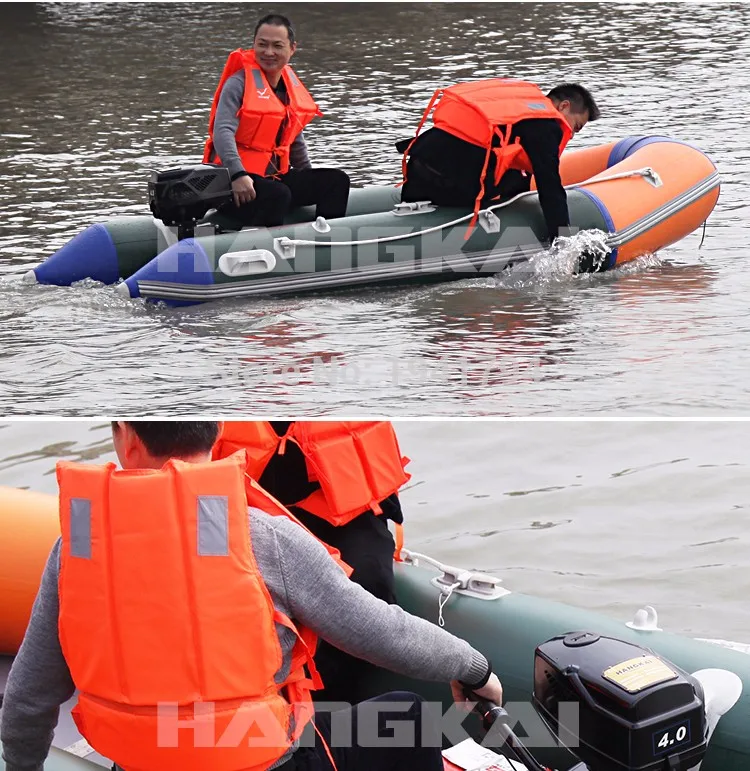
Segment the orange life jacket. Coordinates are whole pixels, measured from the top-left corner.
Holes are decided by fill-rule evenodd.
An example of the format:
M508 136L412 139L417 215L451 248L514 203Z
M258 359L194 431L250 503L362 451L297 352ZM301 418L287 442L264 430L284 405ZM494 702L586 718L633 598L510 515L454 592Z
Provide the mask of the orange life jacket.
M559 149L560 157L573 135L570 125L537 85L528 82L505 79L489 79L458 84L435 92L419 124L415 137L405 151L402 164L404 182L406 177L408 155L413 144L436 103L433 119L434 126L472 144L487 149L480 179L480 191L475 202L474 214L469 230L475 225L485 189L485 179L491 154L495 155L494 185L498 185L503 175L510 169L533 173L531 161L517 139L511 144L510 138L514 126L522 120L543 118L556 120L564 133ZM492 147L495 135L500 139L500 147Z
M60 489L61 551L59 633L62 650L80 696L72 714L80 732L96 750L129 771L253 771L268 768L285 753L314 714L309 691L322 686L311 658L316 636L276 610L255 561L248 522L244 452L220 461L195 464L171 460L160 470L116 471L114 464L94 466L62 462L56 467ZM273 682L283 660L275 623L284 625L298 634L289 675L281 685ZM258 505L262 492L253 494Z
M301 421L293 422L285 436L279 437L268 421L233 422L225 422L222 433L213 449L213 458L225 457L239 449L246 449L250 458L248 474L258 480L275 453L284 454L287 441L296 442L305 457L309 480L320 482L320 488L295 505L337 526L344 525L369 509L376 514L382 513L379 502L398 491L411 477L403 470L410 459L402 457L392 425L386 421L339 421L333 422Z
M272 156L277 156L279 165L278 172L284 175L289 169L289 155L291 145L304 128L316 117L322 115L317 105L290 66L285 66L281 74L290 100L288 106L282 103L271 88L262 69L258 65L253 51L238 49L230 54L226 63L213 99L209 122L209 137L205 145L203 163L221 162L214 152L213 137L215 117L221 92L226 81L230 76L241 70L245 72L245 87L243 100L239 113L239 125L235 136L238 152L246 172L265 176Z

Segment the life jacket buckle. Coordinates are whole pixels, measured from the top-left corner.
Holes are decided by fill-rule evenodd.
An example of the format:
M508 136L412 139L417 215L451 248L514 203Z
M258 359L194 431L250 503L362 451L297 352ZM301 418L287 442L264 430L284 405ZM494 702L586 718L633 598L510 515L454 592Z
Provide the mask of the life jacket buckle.
M431 201L417 201L415 202L404 202L396 204L391 212L395 216L409 216L415 214L431 212L436 210L436 208Z
M496 216L492 210L483 210L478 213L478 221L483 230L488 233L499 233L501 228L501 222L500 218Z

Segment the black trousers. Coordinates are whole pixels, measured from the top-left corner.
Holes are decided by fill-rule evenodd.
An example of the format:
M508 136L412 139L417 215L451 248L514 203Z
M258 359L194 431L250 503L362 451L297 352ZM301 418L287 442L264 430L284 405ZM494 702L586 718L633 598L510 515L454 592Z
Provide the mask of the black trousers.
M338 771L442 771L443 765L439 736L422 736L423 700L416 694L408 692L391 692L380 697L361 703L339 713L316 713L315 725L328 746ZM301 746L289 761L280 767L277 771L334 771L319 735L315 732L315 747ZM403 744L395 740L404 729L415 740L406 746L360 746L360 738L370 737L376 732L369 730L360 732L359 726L369 720L377 720L377 737L394 737L393 744ZM332 722L342 727L350 721L351 731L343 731L345 743L351 746L334 746L340 743L342 731L337 728L336 735L332 738ZM303 744L309 744L314 727L309 724L303 737ZM377 718L372 717L378 704L393 704L394 708L390 711L377 709ZM395 727L393 723L401 723L400 729ZM373 744L366 738L363 744ZM346 716L346 720L339 722L342 715ZM434 726L435 734L439 726Z
M463 187L455 181L444 177L429 166L418 159L414 158L409 161L407 169L407 180L402 189L401 199L405 202L428 200L439 206L473 207L478 193L473 187ZM485 183L485 196L481 204L483 206L507 200L522 192L530 190L530 178L515 170L508 170L502 177L498 186L494 186L488 178Z
M301 170L291 170L277 180L251 174L257 196L255 200L242 205L238 208L231 204L227 206L227 213L238 217L246 227L271 227L283 224L284 218L291 208L299 206L316 205L316 215L331 219L342 217L346 214L350 185L350 179L344 171L338 169L317 168Z
M377 516L370 512L365 512L346 525L337 527L297 507L291 507L292 511L308 529L321 540L339 550L343 559L353 570L351 579L380 599L390 604L396 603L393 567L394 540L384 516ZM378 693L376 686L378 668L366 661L349 655L321 639L315 657L315 662L324 684L324 689L312 692L315 702L343 702L354 704Z

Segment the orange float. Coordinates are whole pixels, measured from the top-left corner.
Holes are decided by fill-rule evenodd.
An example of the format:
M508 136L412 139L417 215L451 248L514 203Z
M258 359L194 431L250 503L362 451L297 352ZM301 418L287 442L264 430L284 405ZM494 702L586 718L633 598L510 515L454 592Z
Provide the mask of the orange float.
M572 185L595 202L608 226L610 250L605 270L626 263L646 254L653 253L680 240L702 225L714 209L720 193L720 175L714 164L700 149L684 142L661 136L641 136L563 154L561 161L561 176L564 186Z
M0 655L15 653L23 638L49 553L60 533L57 496L13 488L0 487L0 597Z

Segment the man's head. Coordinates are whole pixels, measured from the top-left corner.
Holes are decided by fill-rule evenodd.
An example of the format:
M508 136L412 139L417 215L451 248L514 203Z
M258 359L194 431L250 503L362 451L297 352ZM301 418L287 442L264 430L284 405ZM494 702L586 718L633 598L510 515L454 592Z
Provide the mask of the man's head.
M211 458L211 450L218 437L222 425L218 422L188 421L120 421L112 423L113 442L116 453L123 469L159 469L170 459L174 458L190 462L208 462Z
M588 122L597 120L600 116L600 111L590 92L582 86L577 84L563 84L552 89L547 95L571 127L574 133L580 131Z
M253 48L257 62L268 78L277 78L288 63L296 49L294 28L288 18L279 14L270 14L260 19L257 24L254 33Z

